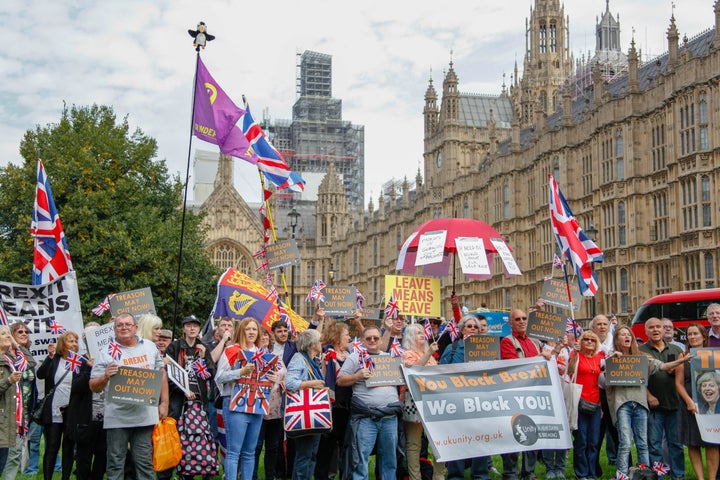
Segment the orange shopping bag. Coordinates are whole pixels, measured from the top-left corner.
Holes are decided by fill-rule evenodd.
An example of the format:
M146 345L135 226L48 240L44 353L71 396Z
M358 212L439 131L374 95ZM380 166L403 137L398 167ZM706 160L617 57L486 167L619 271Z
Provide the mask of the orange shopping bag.
M176 425L176 420L170 417L167 417L155 426L152 433L153 450L152 461L154 470L157 472L163 471L177 466L181 460L182 454L179 434Z

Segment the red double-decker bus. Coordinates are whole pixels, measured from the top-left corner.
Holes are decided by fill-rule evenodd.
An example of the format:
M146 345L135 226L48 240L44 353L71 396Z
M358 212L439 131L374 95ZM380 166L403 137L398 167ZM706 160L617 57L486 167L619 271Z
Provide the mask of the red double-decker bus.
M634 316L631 327L637 339L644 341L648 340L644 328L646 320L653 317L671 319L675 325L675 340L685 342L685 327L694 322L699 322L704 325L709 325L707 319L707 306L711 303L720 303L720 288L713 289L681 291L658 295L649 299L643 303Z

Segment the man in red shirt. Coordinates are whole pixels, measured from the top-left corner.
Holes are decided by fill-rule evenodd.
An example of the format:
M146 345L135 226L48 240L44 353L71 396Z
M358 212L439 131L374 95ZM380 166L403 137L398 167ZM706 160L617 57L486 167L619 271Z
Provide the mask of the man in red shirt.
M523 310L515 309L510 312L509 322L512 332L501 340L500 347L501 359L507 359L528 358L543 354L543 350L539 341L527 336L528 316ZM522 452L522 469L518 469L519 452L502 454L503 468L502 480L536 480L535 467L537 456L537 451ZM542 356L550 356L550 351Z

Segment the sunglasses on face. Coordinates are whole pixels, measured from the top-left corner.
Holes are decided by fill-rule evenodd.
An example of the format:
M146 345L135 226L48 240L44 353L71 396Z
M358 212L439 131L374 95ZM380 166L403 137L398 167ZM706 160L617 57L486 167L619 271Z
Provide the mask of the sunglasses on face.
M381 338L378 336L369 336L364 338L366 339L364 340L369 341L377 341Z

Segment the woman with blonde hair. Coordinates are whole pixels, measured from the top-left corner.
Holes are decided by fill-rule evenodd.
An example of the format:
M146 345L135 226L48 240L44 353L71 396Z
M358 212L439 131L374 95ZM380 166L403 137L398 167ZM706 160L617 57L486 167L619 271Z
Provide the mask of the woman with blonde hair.
M410 480L421 480L420 463L420 456L422 445L423 426L410 392L406 390L404 396L403 422L406 438L406 450L408 475ZM428 344L422 325L415 323L406 327L403 336L403 363L406 367L432 365L438 365L433 355L438 349L437 342ZM444 470L444 466L438 466L438 471Z
M577 383L583 386L580 398L581 408L578 409L578 429L574 432L573 441L573 469L578 480L596 479L599 475L595 470L600 446L600 422L601 418L599 377L604 369L604 354L599 352L600 342L599 337L591 331L584 331L578 340L580 347L569 360L567 375Z
M9 449L17 447L17 440L20 426L16 417L17 412L18 401L22 394L20 387L22 379L22 373L16 370L15 365L16 360L15 343L9 329L6 325L0 325L0 407L5 412L0 421L0 465L0 471L5 470L5 466L8 456Z
M142 338L150 341L156 344L163 326L161 318L156 315L147 312L146 314L140 315L138 319L138 329L137 334Z

